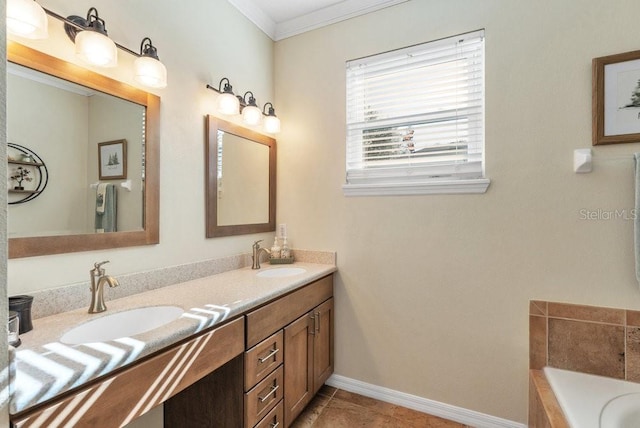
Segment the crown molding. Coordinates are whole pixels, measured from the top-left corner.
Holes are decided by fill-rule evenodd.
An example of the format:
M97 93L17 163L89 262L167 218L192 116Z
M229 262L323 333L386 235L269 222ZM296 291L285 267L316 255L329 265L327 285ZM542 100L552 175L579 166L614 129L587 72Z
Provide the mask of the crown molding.
M273 40L275 40L276 32L276 23L259 7L251 0L228 0L230 4L234 6L237 9Z
M273 40L277 41L319 28L395 5L410 0L347 0L289 20L277 23L272 20L266 13L251 0L227 0Z
M352 18L370 13L385 8L408 1L409 0L347 0L293 19L276 24L275 41L281 40L296 35Z

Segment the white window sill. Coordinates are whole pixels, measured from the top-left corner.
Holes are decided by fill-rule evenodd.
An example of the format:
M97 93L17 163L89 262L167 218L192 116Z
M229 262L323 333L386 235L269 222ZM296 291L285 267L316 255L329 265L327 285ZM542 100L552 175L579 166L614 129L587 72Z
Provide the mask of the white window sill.
M485 193L491 181L485 177L480 179L455 180L443 181L436 181L420 183L369 184L347 184L343 185L343 192L346 197L356 196L389 196L412 195L443 194L476 194Z

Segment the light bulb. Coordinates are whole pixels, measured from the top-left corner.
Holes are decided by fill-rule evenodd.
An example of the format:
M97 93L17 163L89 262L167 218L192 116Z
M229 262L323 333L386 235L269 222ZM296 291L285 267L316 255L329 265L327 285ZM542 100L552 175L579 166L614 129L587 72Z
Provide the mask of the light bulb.
M8 0L6 7L6 22L8 33L22 37L32 39L44 39L48 37L48 23L46 14L43 8L36 2L32 0Z
M233 93L223 93L218 96L217 103L217 107L219 112L226 115L235 115L239 113L239 101Z
M253 126L258 125L262 118L262 113L260 109L256 106L252 105L247 105L242 111L243 122L248 125Z
M156 88L163 88L167 86L167 71L165 66L157 59L147 56L141 56L136 59L134 63L134 79L138 82L146 86Z
M264 118L264 130L269 133L276 133L280 132L280 122L279 118L273 115L269 115Z
M117 49L115 43L107 36L96 31L88 30L78 32L75 38L75 49L78 56L90 64L102 67L115 67L117 64Z

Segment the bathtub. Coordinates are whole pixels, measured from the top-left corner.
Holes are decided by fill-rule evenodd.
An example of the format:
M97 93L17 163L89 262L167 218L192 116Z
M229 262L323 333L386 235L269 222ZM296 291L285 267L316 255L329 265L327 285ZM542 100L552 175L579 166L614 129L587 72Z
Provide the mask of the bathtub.
M544 373L571 428L640 428L640 383L636 383L604 377L558 369L545 366Z

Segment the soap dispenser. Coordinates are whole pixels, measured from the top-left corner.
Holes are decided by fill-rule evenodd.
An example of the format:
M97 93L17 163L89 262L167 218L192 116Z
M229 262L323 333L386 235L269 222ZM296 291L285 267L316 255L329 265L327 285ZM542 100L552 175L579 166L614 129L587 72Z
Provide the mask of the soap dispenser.
M274 243L272 247L271 248L271 253L270 257L276 259L280 258L281 256L281 247L279 246L277 234L274 239Z
M284 259L288 259L292 256L291 255L290 249L287 242L287 238L286 236L283 238L283 242L281 252L281 257Z

